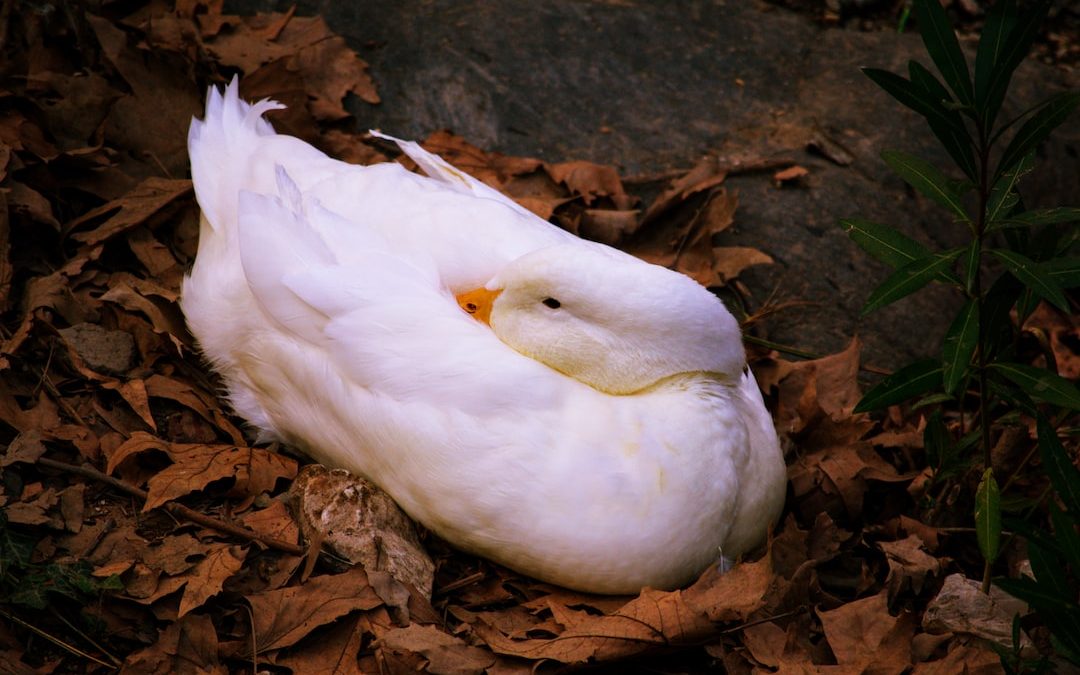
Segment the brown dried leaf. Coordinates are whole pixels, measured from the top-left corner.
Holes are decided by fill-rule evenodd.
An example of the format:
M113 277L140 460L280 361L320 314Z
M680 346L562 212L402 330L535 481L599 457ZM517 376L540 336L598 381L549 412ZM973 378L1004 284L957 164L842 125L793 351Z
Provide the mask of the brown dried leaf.
M359 666L358 659L364 636L361 623L355 620L337 621L325 631L321 632L318 640L305 640L276 659L276 665L289 668L295 673L311 673L317 675L363 675L364 671Z
M313 577L302 586L269 591L247 597L252 609L256 641L261 650L270 650L293 645L317 627L334 621L340 617L357 610L369 610L381 605L382 601L367 582L367 576L361 568L355 567L342 574Z
M628 657L662 645L699 640L715 631L715 622L744 620L767 602L766 594L777 589L781 580L773 574L767 556L760 561L740 564L723 576L710 567L694 585L685 590L670 592L647 589L612 615L594 616L576 623L576 627L550 639L514 640L481 621L474 625L474 632L497 653L532 659L549 659L566 663L576 663L591 660L603 661Z
M316 119L330 121L342 120L350 115L341 104L350 92L369 104L378 104L380 100L373 81L368 72L368 64L349 48L342 37L334 36L316 42L300 50L293 61L294 67L300 70L313 97L309 102L309 108Z
M1040 331L1046 337L1056 362L1058 374L1073 381L1080 379L1080 320L1075 313L1067 316L1048 303L1042 301L1025 321L1024 328L1030 331Z
M65 230L70 232L83 225L105 215L109 216L105 221L90 230L73 234L71 238L89 245L98 244L138 226L170 204L192 192L191 180L150 177L143 181L132 191L120 198L81 215L65 225Z
M299 543L299 528L285 504L279 500L275 500L266 508L246 513L241 519L241 523L246 527L258 533L271 538L291 543Z
M218 660L218 641L216 631L209 615L192 614L170 624L163 630L157 642L127 657L122 672L126 675L173 673L198 673L208 675L226 675L228 671Z
M149 400L144 380L133 379L123 382L106 382L102 384L103 388L115 390L128 403L131 408L151 429L156 431L157 427L150 409Z
M34 463L47 451L43 444L40 432L36 429L30 429L21 433L9 444L0 461L0 467L6 467L16 463Z
M775 668L780 666L787 641L787 631L772 622L766 622L745 628L742 632L743 643L757 662L764 666Z
M778 171L773 174L773 181L778 186L791 182L795 182L809 174L809 171L804 167L798 165L794 165Z
M210 549L206 556L189 572L184 575L187 581L180 603L178 615L182 617L192 610L202 606L208 599L221 591L225 582L240 570L246 557L248 549L226 544L221 544Z
M198 562L189 559L207 555L210 551L210 547L189 534L183 534L166 536L159 542L147 548L142 558L144 562L152 568L173 576L178 575L192 568Z
M839 664L865 669L877 673L902 673L911 667L911 642L915 628L915 618L909 612L895 618L888 613L887 594L884 590L876 595L845 604L833 610L818 612L826 638Z
M6 197L9 206L15 214L19 214L35 222L48 225L54 230L59 232L61 227L54 215L49 201L37 191L23 183L16 181L11 181L8 185L8 190Z
M735 279L746 269L753 266L765 264L771 264L775 261L768 255L757 249L749 247L716 247L711 250L714 258L712 266L719 279L719 283L723 284Z
M677 204L684 201L690 196L696 193L711 189L719 185L726 179L727 169L721 166L717 157L710 155L702 158L690 171L676 179L648 206L642 219L643 223L649 223Z
M911 675L953 675L960 673L967 675L999 675L1002 671L1000 657L983 643L977 641L967 644L956 642L945 657L939 660L918 663Z
M875 544L885 552L889 567L889 572L886 584L889 590L889 597L893 598L909 584L916 595L921 594L927 575L937 576L942 572L942 561L922 551L923 542L919 536L912 534L904 539L890 542L881 540Z
M381 636L376 646L381 649L401 653L416 653L422 655L427 661L426 672L450 675L471 675L483 673L486 668L494 664L496 658L490 652L470 646L459 638L450 635L432 626L424 626L413 624L407 627L391 629Z
M211 482L226 478L236 478L236 484L232 492L255 494L272 490L278 478L292 478L296 472L296 461L256 448L242 448L224 445L174 444L167 451L174 464L156 474L148 483L148 498L143 508L144 512L191 492L204 489Z
M47 525L54 529L61 529L64 525L59 518L49 513L59 500L59 495L53 487L40 491L40 483L24 488L22 500L7 505L3 509L7 522L25 525Z
M617 210L627 210L633 205L634 199L626 194L617 171L614 167L580 160L555 164L544 164L544 168L554 182L564 184L573 195L581 197L585 204L591 206L597 198L604 197L610 199Z

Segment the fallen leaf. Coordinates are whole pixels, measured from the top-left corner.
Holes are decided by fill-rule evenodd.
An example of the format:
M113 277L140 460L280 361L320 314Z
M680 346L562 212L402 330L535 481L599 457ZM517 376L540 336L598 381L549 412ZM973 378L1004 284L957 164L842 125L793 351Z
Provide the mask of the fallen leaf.
M0 467L6 467L19 462L34 464L38 458L45 454L46 450L39 431L35 429L30 429L19 434L8 446L0 460Z
M875 544L885 553L889 566L889 573L885 583L889 590L889 598L893 598L909 584L916 595L921 594L926 577L940 574L942 570L942 561L922 551L923 541L917 534L912 534L905 539L894 541L880 541Z
M826 638L839 664L861 668L874 673L902 673L911 667L911 642L916 623L913 615L905 613L898 617L889 615L886 593L882 591L876 595L845 604L833 610L818 612Z
M64 228L68 233L77 230L86 224L104 216L108 216L102 223L87 231L75 232L71 236L74 240L90 245L100 243L134 228L140 225L170 204L192 192L191 181L186 179L171 179L151 177L139 184L135 189L119 199L87 212L65 224Z
M192 614L168 625L162 632L159 641L130 655L125 661L123 673L204 673L210 675L225 675L229 671L218 660L218 645L217 634L210 617L206 615Z
M365 671L360 668L358 660L363 640L364 633L361 623L355 620L342 620L334 623L326 630L320 633L318 640L305 641L277 658L276 665L289 668L295 673L310 673L318 675L362 675Z
M317 627L327 624L356 610L367 610L381 605L382 601L367 582L367 576L361 568L355 567L342 574L312 577L303 585L247 596L252 612L256 640L261 650L271 650L291 646Z
M778 187L786 183L795 182L809 174L809 171L804 167L798 165L794 165L778 171L773 174L773 178L774 184Z
M426 661L425 671L435 674L458 675L481 674L488 667L494 664L496 658L491 653L468 645L462 640L439 630L435 627L413 624L407 627L392 629L381 636L376 644L377 648L402 653L412 652L422 655Z
M180 603L178 614L181 618L193 610L200 607L211 597L221 592L224 583L241 569L247 554L247 549L227 544L222 544L209 549L205 557L195 565L195 567L184 575L187 580Z
M740 564L723 576L711 567L694 585L683 591L666 592L647 589L614 613L583 620L554 638L514 640L481 621L473 626L474 632L497 653L532 659L549 659L565 663L578 663L590 660L603 661L624 658L664 645L698 640L714 631L716 622L745 620L753 612L765 604L767 592L773 587L776 580L767 557L758 562Z

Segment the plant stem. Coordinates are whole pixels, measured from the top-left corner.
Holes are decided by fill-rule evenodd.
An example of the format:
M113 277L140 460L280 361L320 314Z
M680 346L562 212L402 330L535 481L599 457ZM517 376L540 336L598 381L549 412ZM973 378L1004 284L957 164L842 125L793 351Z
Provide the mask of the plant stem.
M990 421L988 416L989 400L987 373L986 335L984 329L984 300L980 270L978 263L973 276L970 292L977 306L979 321L977 345L977 365L979 404L979 420L985 470L989 469L993 475ZM990 189L988 172L990 144L983 123L977 122L979 166L978 202L975 227L975 235L976 259L981 261L983 241L987 225L986 220L986 213ZM981 589L984 594L989 594L993 561L988 558L985 562Z

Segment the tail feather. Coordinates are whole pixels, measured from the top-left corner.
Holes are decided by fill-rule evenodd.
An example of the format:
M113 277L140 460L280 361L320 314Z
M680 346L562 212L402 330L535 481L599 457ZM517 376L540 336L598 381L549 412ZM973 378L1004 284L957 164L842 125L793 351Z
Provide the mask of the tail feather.
M223 189L222 181L237 182L240 168L224 165L239 158L245 158L250 153L242 151L245 146L250 148L259 137L276 135L273 128L262 116L268 111L285 108L282 104L266 99L250 105L239 97L239 77L235 77L222 91L212 85L209 89L204 120L193 119L188 133L188 147L193 181L197 198L208 223L215 229L219 229L228 216L223 212L226 205L219 202L218 196L235 194L237 190Z
M378 138L393 142L430 177L457 191L500 202L531 219L535 218L534 214L493 188L456 168L440 157L423 149L418 143L397 138L371 129L369 133Z

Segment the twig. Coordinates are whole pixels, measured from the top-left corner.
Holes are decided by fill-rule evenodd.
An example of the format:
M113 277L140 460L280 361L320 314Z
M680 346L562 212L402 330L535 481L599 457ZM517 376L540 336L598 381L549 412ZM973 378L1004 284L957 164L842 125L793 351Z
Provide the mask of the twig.
M77 656L87 659L112 670L115 670L115 666L96 657L80 650L76 647L66 643L60 639L13 615L0 609L0 615L1 615L53 643L59 647Z
M100 651L103 655L110 660L116 669L122 665L122 661L113 655L100 644L82 631L52 607L50 607L50 613L56 618L62 621L70 629Z
M751 627L776 620L798 615L807 612L808 608L804 605L800 605L799 607L793 610L744 623L734 627L720 631L719 635L726 635L735 633Z
M176 502L168 502L162 506L173 514L195 523L230 535L264 544L268 547L299 556L305 553L304 547L260 534L247 528L233 524L208 516ZM148 493L123 481L107 475L87 465L78 466L42 457L36 461L40 465L75 474L103 483L141 499L145 502L148 498Z
M435 591L432 595L443 595L482 580L485 576L483 572L477 572L449 583Z

